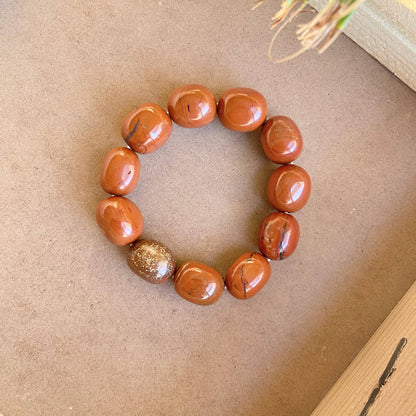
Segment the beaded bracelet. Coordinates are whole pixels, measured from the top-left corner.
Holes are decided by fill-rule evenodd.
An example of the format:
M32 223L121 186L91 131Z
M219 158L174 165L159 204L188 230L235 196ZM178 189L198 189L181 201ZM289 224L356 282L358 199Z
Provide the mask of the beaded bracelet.
M123 120L121 132L128 147L114 148L106 155L101 172L100 182L103 189L112 196L100 202L96 210L96 219L105 236L116 245L129 245L128 264L136 274L151 283L162 283L173 277L176 292L185 299L198 305L209 305L215 303L224 292L224 282L230 294L239 299L247 299L258 293L267 282L271 273L270 260L282 260L293 254L299 239L299 226L297 221L290 213L297 211L307 203L311 189L311 181L307 172L299 166L291 164L302 151L303 141L297 125L287 116L275 116L266 121L267 105L265 99L258 91L246 88L236 88L226 91L221 97L217 105L213 94L207 87L192 84L176 89L168 99L168 114L158 104L146 103L136 108ZM143 217L137 206L124 196L133 191L139 179L140 162L136 153L145 154L156 151L167 141L172 131L172 120L182 127L191 128L203 127L212 121L217 113L223 126L235 131L248 132L261 128L261 143L266 155L272 162L282 165L275 170L268 181L267 196L270 203L276 210L264 219L258 233L258 246L260 253L248 252L241 255L231 266L224 280L218 271L200 262L188 261L177 268L175 260L170 250L158 242L138 239L143 231Z

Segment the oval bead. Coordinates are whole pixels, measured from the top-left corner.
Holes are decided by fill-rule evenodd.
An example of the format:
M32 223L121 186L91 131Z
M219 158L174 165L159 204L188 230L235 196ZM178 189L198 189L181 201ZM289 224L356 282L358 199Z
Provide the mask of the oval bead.
M270 177L267 187L267 196L270 203L274 208L280 211L293 212L300 210L307 203L311 190L311 181L307 172L301 167L294 165L285 165L276 169Z
M131 245L127 257L128 263L131 269L139 276L149 282L155 284L163 283L173 276L176 267L176 263L172 253L168 248L156 241L138 240Z
M156 104L151 103L147 103L139 106L127 115L122 124L122 136L128 145L135 151L142 154L147 154L155 151L165 144L172 132L172 123L170 118L163 108Z
M230 268L226 276L226 286L231 295L239 299L247 299L252 297L262 289L269 279L271 274L271 268L268 260L259 253L250 252L242 255L236 260Z
M201 85L191 84L179 88L173 91L169 97L168 102L168 111L171 118L176 124L186 128L192 128L201 127L207 125L215 118L216 112L216 101L212 92L207 88Z
M224 283L222 277L218 271L202 263L191 261L183 264L177 271L175 275L175 290L179 295L190 302L200 305L210 305L216 302L221 296L224 290Z
M269 119L262 128L261 133L261 143L267 157L272 161L279 164L286 164L294 161L301 153L303 146L303 142L301 134L296 124L289 118L285 116L276 116Z
M281 212L274 212L266 217L263 221L260 227L258 237L258 247L262 254L268 258L274 260L281 260L290 256L295 250L299 240L299 225L296 219L292 215Z
M138 157L134 151L125 147L118 147L110 150L106 156L102 168L100 178L100 183L105 192L116 195L126 195L134 190L138 182L140 173L140 162Z
M143 218L141 212L135 204L127 198L118 196L114 196L101 201L96 208L96 219L99 226L102 230L105 236L113 243L121 246L131 243L141 236L143 229Z
M247 132L255 130L262 125L266 117L267 111L267 104L264 96L255 90L247 88L235 88L226 91L221 97L219 101L217 110L219 118L222 124L229 129L242 132Z

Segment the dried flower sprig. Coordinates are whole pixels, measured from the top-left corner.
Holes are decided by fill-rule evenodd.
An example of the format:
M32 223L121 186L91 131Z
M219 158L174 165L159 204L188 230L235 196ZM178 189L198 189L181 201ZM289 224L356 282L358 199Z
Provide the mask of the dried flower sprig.
M296 33L301 44L301 48L294 53L286 57L278 59L273 58L272 51L273 47L280 32L289 24L301 13L312 11L304 9L309 4L309 0L286 0L282 2L280 10L272 17L271 29L277 29L271 41L269 48L269 58L276 63L287 61L296 57L308 50L315 48L320 53L324 52L336 39L340 34L354 12L364 0L329 0L323 9L319 11L311 21L305 24L299 24ZM257 8L265 0L253 0L255 3L253 9Z

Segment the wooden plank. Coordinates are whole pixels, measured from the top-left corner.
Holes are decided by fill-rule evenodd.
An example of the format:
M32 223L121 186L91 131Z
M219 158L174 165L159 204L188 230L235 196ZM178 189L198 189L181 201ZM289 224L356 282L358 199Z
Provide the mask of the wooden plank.
M416 15L413 11L416 5L416 1L404 1L405 5L393 0L368 0L359 7L345 29L344 33L385 66L411 88L416 91ZM310 5L319 10L328 0L311 0Z
M336 415L349 416L416 416L416 411L416 282L398 304L340 378L310 416L332 416Z
M416 1L414 0L397 0L408 8L416 12Z

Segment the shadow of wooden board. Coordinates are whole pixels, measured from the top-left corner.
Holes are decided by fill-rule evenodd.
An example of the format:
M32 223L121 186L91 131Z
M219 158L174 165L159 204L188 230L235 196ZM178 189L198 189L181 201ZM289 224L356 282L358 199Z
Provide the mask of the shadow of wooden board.
M409 416L416 415L416 282L397 305L336 383L313 412L310 416L332 416L336 415L349 416Z
M368 0L361 5L345 28L344 33L386 67L411 88L416 91L416 2L408 0L395 1L391 0ZM309 2L315 9L319 10L326 4L328 0L313 0Z

